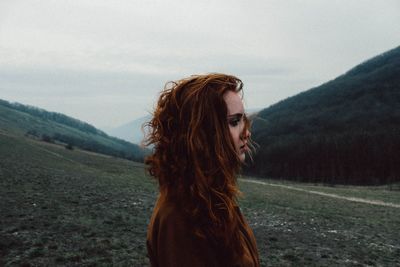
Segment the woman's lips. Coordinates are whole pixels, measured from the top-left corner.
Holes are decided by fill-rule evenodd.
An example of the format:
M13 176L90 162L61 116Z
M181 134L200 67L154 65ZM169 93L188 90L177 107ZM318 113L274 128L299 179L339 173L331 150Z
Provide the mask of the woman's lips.
M243 153L248 151L248 147L247 144L245 144L240 147L240 152Z

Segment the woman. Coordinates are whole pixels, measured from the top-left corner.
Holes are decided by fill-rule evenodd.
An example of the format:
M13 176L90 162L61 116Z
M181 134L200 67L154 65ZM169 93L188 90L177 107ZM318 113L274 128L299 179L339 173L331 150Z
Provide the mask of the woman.
M243 83L237 77L223 74L209 74L189 77L176 82L169 83L161 94L152 119L147 125L149 129L146 145L154 145L154 153L144 161L149 165L149 173L158 180L160 193L148 228L147 241L148 254L152 266L188 266L192 267L203 266L260 266L254 235L242 215L237 204L238 189L235 177L245 159L245 154L249 149L250 141L249 124L245 115L241 96Z

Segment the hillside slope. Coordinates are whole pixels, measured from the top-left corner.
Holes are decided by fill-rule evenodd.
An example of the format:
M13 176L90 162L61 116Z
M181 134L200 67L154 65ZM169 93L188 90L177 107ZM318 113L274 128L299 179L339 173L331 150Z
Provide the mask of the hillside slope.
M17 135L0 133L0 266L148 266L144 243L149 214L153 206L156 195L155 186L151 179L145 175L144 164L84 151L78 149L68 150L62 147Z
M39 139L51 142L56 142L74 147L78 147L86 150L114 156L142 162L146 151L136 145L114 137L109 136L105 133L86 123L59 113L51 112L41 109L16 103L10 103L4 100L0 100L0 130L19 135L25 135L35 139Z
M371 184L392 182L400 178L400 161L397 151L400 151L400 46L362 63L341 76L318 87L309 90L284 100L261 111L254 120L253 127L253 138L260 146L253 165L248 168L248 172L258 175L289 179L319 181L331 183L344 183Z

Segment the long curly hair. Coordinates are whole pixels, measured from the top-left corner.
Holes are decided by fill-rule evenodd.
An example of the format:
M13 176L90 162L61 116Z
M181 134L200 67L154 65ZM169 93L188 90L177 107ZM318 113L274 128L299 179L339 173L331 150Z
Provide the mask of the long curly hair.
M145 162L148 166L148 172L158 180L161 195L176 203L188 217L195 230L195 234L200 238L204 238L226 251L227 255L234 253L242 253L242 246L239 234L239 220L236 213L237 205L237 197L240 193L237 186L236 175L239 171L241 163L236 151L229 129L227 118L227 106L222 96L228 91L242 93L243 82L235 76L214 73L205 75L198 75L177 81L167 83L160 96L151 121L145 125L148 133L144 144L153 146L153 154L146 158ZM250 127L246 118L245 132Z

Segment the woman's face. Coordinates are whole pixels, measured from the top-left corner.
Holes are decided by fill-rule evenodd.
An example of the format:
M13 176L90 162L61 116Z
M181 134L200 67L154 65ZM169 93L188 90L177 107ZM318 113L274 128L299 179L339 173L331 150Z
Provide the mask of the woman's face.
M248 129L245 129L246 127L244 108L242 100L239 94L235 92L231 91L227 91L223 96L227 106L228 115L227 117L230 133L232 137L234 143L235 149L241 161L244 162L245 158L245 154L248 150L247 144L250 133Z

